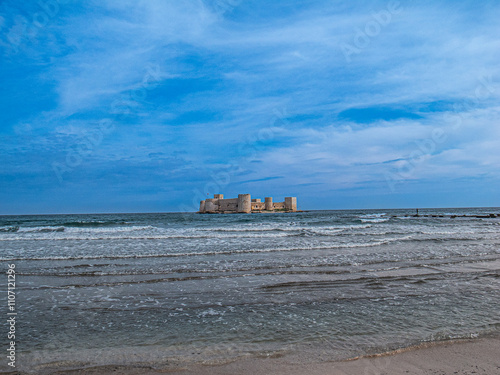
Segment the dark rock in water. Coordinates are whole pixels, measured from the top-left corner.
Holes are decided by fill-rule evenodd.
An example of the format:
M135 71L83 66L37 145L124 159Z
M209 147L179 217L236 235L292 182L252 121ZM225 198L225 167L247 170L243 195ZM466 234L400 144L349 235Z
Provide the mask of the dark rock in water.
M451 215L450 218L452 218L452 219L457 217L457 215Z

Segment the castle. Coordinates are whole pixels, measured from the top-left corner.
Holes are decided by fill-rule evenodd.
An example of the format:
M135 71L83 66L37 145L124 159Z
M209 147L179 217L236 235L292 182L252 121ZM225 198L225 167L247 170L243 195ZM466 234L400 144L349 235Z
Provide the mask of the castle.
M286 197L284 202L273 202L273 197L266 197L264 202L259 199L251 199L251 194L239 194L238 198L224 199L223 194L214 194L214 198L212 198L200 201L200 206L199 213L241 213L264 212L297 212L297 197Z

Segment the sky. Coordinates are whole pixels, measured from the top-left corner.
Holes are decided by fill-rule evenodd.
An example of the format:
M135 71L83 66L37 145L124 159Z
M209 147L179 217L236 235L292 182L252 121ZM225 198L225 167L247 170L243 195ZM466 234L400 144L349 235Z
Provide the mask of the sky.
M500 1L359 1L163 0L29 1L3 0L0 5L0 214L196 211L200 200L219 192L230 198L242 193L282 200L286 196L297 196L299 209L333 209L447 207L500 207L500 22Z

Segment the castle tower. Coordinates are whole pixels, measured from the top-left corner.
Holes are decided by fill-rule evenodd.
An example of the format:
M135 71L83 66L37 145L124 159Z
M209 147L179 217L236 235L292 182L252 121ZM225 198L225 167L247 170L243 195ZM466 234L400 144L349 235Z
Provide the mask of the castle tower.
M215 204L214 199L206 199L205 202L205 212L216 212L218 209L218 205Z
M201 213L205 212L205 202L203 199L201 202L200 200L200 205L199 212Z
M273 211L273 198L271 197L265 197L265 210L268 211Z
M214 199L223 199L224 195L222 194L214 194Z
M238 197L238 212L241 213L251 213L251 195L249 194L239 194Z
M285 197L285 209L289 211L297 211L297 198L295 197Z

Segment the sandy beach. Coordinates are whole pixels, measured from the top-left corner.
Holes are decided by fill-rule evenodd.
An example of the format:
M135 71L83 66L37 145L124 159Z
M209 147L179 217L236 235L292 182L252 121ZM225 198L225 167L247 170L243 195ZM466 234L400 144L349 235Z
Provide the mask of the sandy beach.
M408 217L410 210L389 210L382 212L350 211L317 211L294 216L292 221L284 215L257 215L251 218L223 214L206 220L202 215L162 214L131 214L16 217L5 219L0 236L4 249L3 260L14 265L21 282L19 306L23 308L16 339L21 343L15 367L22 374L259 374L498 374L499 338L498 316L500 296L498 218L476 218L483 211L476 209L428 209L430 217ZM2 363L0 371L9 371L8 363ZM408 347L427 342L427 347ZM384 355L352 359L379 353Z
M132 375L146 374L199 375L232 375L236 374L247 375L283 374L290 375L374 375L378 374L393 375L407 374L412 375L434 374L438 375L467 374L487 374L492 375L500 373L500 337L474 340L463 340L437 343L370 356L335 362L309 363L305 360L301 362L300 356L288 356L277 358L251 358L243 359L221 365L199 365L175 370L171 369L155 369L149 366L135 367L108 366L61 372L50 372L54 374L91 375L115 374Z

